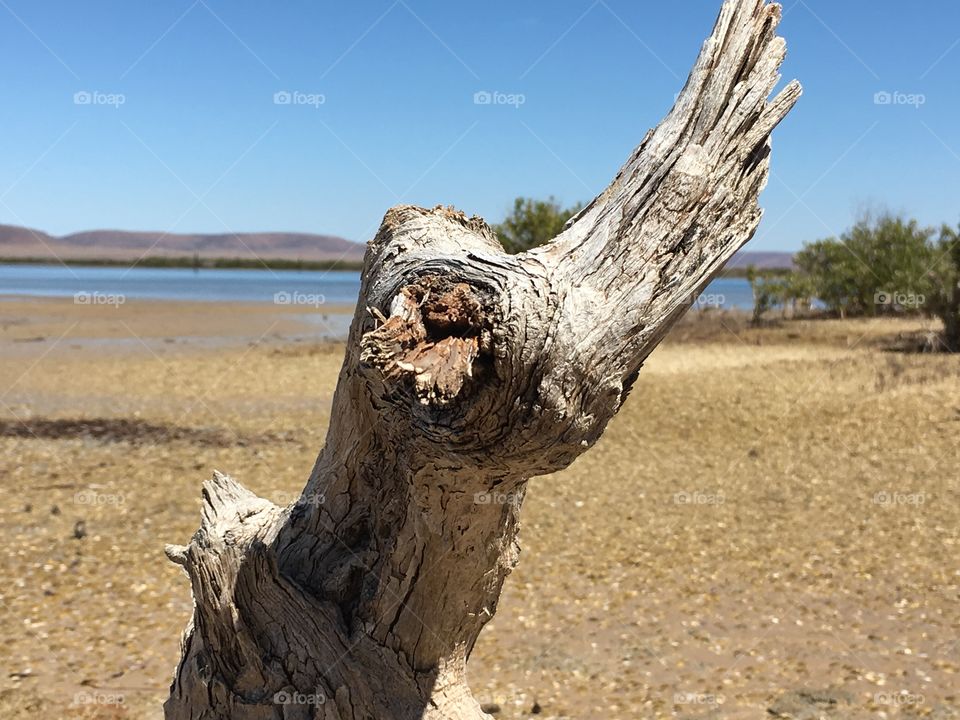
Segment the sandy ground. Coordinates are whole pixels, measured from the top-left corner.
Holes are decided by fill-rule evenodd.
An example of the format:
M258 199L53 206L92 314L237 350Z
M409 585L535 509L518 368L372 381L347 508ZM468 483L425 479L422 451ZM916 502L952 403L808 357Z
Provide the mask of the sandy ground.
M482 702L499 705L499 718L766 718L960 718L960 359L884 352L880 341L920 327L911 321L800 322L763 330L746 329L737 317L712 316L685 323L651 358L629 400L598 446L562 473L532 480L524 510L521 560L470 662L470 683ZM158 718L191 604L186 578L161 555L164 542L185 542L198 526L200 482L218 468L280 504L295 498L322 443L343 347L315 341L323 335L313 320L274 306L132 303L120 308L77 307L68 301L0 301L0 511L0 622L6 633L0 652L0 717Z

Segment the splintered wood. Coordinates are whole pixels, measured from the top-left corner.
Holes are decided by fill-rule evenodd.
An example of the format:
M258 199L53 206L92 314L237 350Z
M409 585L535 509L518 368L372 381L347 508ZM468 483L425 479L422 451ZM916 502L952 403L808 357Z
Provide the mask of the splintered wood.
M361 363L379 369L389 390L410 388L421 405L445 406L458 399L468 382L474 378L475 365L482 352L488 352L490 343L489 320L485 316L482 304L469 284L461 283L453 284L435 276L426 276L414 284L404 287L396 297L391 308L391 314L379 328L366 334L362 340Z

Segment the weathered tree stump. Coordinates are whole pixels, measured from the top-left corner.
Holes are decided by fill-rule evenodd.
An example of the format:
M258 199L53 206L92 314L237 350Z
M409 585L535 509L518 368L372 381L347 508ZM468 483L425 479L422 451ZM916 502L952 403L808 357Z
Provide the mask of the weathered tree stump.
M613 182L548 245L516 256L506 255L488 225L452 209L391 208L366 253L360 299L349 336L327 439L298 503L279 508L219 474L205 484L202 526L187 547L167 547L168 556L189 574L196 606L165 712L168 719L472 720L486 717L465 683L466 662L484 624L494 615L504 579L518 560L519 513L528 478L560 470L593 445L623 403L646 357L724 263L753 235L761 217L757 198L767 179L771 132L801 95L795 82L770 101L786 46L775 34L781 8L758 0L726 0L717 23L671 113L633 152Z

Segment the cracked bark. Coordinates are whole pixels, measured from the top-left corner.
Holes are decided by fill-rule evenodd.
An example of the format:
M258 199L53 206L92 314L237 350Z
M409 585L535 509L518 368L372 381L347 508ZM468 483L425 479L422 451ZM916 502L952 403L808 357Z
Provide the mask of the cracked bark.
M758 0L727 0L674 109L631 155L613 182L548 245L517 256L505 255L487 224L452 209L403 206L390 209L366 253L360 297L341 370L328 436L298 503L280 509L219 474L204 485L202 525L187 547L168 546L167 555L189 575L196 605L165 711L168 719L476 720L485 716L465 685L466 662L483 626L493 616L504 579L518 560L519 513L528 478L562 469L595 443L624 401L646 357L729 257L753 235L761 217L757 198L767 179L771 131L797 101L801 87L793 82L770 101L786 46L775 34L781 8Z

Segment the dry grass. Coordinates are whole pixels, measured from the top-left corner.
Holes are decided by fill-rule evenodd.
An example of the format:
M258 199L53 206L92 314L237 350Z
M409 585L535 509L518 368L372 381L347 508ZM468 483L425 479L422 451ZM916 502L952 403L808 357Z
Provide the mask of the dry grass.
M801 695L798 700L837 718L953 717L960 680L960 497L960 362L954 357L882 353L874 340L906 329L850 322L751 330L697 327L695 336L679 333L651 357L628 403L597 447L564 472L532 481L524 512L522 560L471 660L471 684L482 701L501 705L500 717L525 718L537 703L543 718L761 718L783 694L807 688L833 698L832 706ZM8 633L1 652L0 713L4 717L157 718L191 605L186 578L162 556L162 543L186 541L198 525L199 485L216 467L277 502L289 502L303 483L323 438L342 348L293 346L277 341L256 346L143 348L106 351L81 344L6 343L0 347L0 473L4 495L0 517L6 540L0 554L0 619ZM12 429L20 417L33 432ZM126 319L137 333L137 312Z

